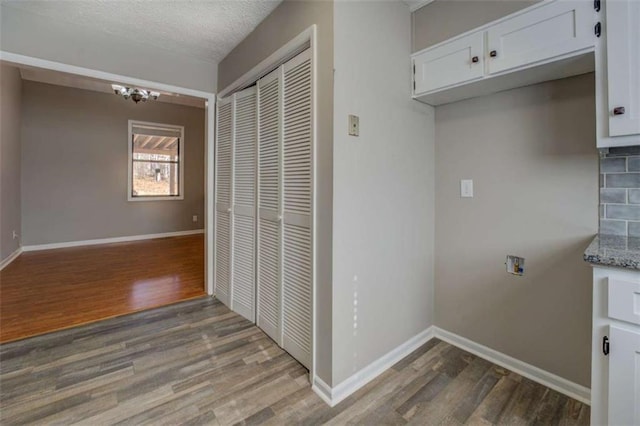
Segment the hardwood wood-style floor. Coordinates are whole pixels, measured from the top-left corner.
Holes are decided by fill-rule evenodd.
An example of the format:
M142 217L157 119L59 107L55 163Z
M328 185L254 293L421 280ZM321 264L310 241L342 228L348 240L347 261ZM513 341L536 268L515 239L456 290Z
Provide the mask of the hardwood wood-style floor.
M205 295L204 282L204 235L194 235L130 242L40 251L23 253L0 273L0 342L6 342L173 303Z
M437 339L431 340L332 409L310 390L307 371L254 325L228 309L218 300L207 298L135 314L0 346L0 424L74 424L93 425L116 424L132 425L151 424L167 425L296 424L361 424L365 425L414 424L418 425L503 424L511 425L542 424L584 425L589 423L589 407Z

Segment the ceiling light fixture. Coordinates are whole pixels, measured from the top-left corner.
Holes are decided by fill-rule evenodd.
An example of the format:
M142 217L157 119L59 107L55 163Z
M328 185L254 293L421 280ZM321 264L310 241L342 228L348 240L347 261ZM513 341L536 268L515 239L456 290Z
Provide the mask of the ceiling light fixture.
M157 100L160 95L160 93L148 90L147 89L131 88L114 84L112 84L112 88L115 94L122 96L125 100L130 98L136 103L141 102L139 101L145 102L150 99L153 100Z

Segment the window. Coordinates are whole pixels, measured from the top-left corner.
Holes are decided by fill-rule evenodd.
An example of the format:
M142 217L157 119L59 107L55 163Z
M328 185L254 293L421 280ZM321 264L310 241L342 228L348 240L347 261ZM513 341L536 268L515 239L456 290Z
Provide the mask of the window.
M184 138L184 128L180 126L135 121L129 120L129 160L128 201L149 200L180 200L184 198L183 190L184 162L183 158Z

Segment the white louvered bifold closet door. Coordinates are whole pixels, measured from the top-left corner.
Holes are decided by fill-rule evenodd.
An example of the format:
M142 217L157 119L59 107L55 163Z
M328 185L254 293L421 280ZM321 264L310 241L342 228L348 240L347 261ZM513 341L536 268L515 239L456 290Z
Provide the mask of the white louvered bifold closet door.
M311 364L312 316L312 145L312 82L310 49L284 64L283 72L284 80L283 102L284 106L283 125L283 255L283 295L282 299L283 323L283 348L309 369Z
M259 172L258 197L259 218L258 225L258 325L281 346L308 368L311 368L312 338L312 165L313 142L312 79L311 54L308 49L258 81Z
M281 248L282 233L280 212L281 206L281 134L282 122L281 67L258 81L258 136L259 140L258 229L257 282L258 286L257 321L258 326L280 345L282 345L281 322L281 265L282 261Z
M233 146L233 197L232 222L233 226L232 241L233 254L232 262L231 309L255 323L255 242L256 230L255 226L256 196L256 181L257 121L256 88L255 86L233 94L233 127L234 131Z
M232 198L233 124L233 117L232 98L219 100L217 106L218 116L216 122L217 133L216 140L216 146L215 207L216 211L215 230L215 292L217 298L230 307L231 283L231 241L232 229L231 202Z

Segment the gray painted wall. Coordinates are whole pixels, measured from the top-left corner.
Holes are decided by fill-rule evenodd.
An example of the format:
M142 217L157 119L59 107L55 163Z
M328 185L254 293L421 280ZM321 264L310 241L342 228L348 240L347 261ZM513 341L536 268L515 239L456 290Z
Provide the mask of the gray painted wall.
M23 245L31 245L124 236L179 231L203 228L204 200L204 139L205 113L203 109L156 102L137 104L114 95L26 81L23 81L22 134L22 213ZM165 123L185 126L185 200L127 202L127 174L128 160L127 143L129 119ZM192 223L192 215L199 215L199 223Z
M331 385L331 363L332 345L331 341L332 301L332 260L331 256L333 200L333 16L334 1L321 0L305 1L285 0L243 41L219 64L218 87L222 90L249 70L313 24L317 24L317 94L316 191L317 209L316 226L317 230L316 255L317 296L316 300L317 348L316 373L322 380Z
M515 12L536 3L542 0L436 0L413 13L413 52L421 50Z
M582 260L583 252L598 230L598 154L595 141L594 75L589 74L436 107L436 198L435 323L440 327L582 385L590 386L591 267ZM521 277L506 274L504 264L507 253L525 257L525 275ZM460 179L474 179L475 198L460 198Z
M70 25L7 6L3 4L0 8L0 46L2 50L10 52L122 75L211 92L216 92L217 68L216 64L191 57L172 50L139 45L128 40L96 29L90 22Z
M19 248L20 239L13 239L13 230L21 234L21 228L20 151L21 101L22 80L18 69L2 64L0 68L0 165L1 169L0 182L0 261L6 258Z
M409 9L404 3L389 1L336 2L334 8L334 62L335 66L334 117L333 292L333 380L334 386L426 329L433 323L434 188L434 121L433 108L411 100L410 86L411 70L409 61L411 38ZM348 114L359 115L360 137L348 136Z

